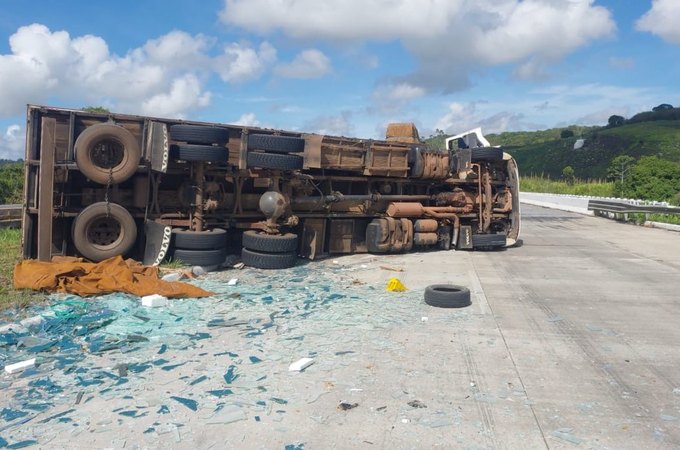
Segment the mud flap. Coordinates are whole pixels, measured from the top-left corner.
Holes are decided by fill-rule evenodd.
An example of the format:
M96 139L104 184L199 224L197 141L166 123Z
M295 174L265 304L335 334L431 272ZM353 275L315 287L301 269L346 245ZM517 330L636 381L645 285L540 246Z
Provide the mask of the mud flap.
M169 158L169 143L168 132L166 124L157 122L149 122L149 128L148 128L146 155L150 158L152 170L164 173L167 171Z
M460 249L473 249L472 234L472 226L460 226L460 233L458 237L457 248Z
M157 266L164 260L168 252L171 240L171 227L166 225L151 221L147 221L145 225L145 236L146 240L143 264Z

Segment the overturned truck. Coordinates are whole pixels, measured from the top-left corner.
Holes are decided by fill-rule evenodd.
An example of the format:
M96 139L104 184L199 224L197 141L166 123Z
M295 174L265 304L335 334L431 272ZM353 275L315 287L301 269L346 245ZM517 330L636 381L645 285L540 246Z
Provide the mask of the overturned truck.
M518 170L514 159L500 148L490 146L478 129L447 139L445 149L430 148L421 141L413 124L391 124L383 141L117 114L102 114L58 108L28 105L23 228L23 257L49 261L56 255L79 256L97 262L120 254L142 260L146 264L159 264L165 260L178 260L190 265L220 266L230 254L239 254L246 265L269 269L293 267L298 257L314 259L334 254L407 252L411 250L497 248L516 244L520 230Z

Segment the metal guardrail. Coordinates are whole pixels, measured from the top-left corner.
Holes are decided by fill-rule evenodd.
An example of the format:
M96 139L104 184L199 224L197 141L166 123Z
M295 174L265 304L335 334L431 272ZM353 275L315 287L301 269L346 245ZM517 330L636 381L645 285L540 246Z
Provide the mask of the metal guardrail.
M620 214L638 213L653 214L667 214L671 215L676 214L680 214L680 207L673 207L666 204L636 204L623 201L593 200L588 201L588 210L596 212Z
M21 227L21 222L23 210L22 209L22 205L18 204L11 205L0 205L0 228L17 228Z

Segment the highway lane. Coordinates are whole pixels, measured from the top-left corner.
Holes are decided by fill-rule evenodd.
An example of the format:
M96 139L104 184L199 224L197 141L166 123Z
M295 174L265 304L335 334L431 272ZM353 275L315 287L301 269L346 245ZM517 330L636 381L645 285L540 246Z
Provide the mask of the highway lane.
M555 430L572 429L569 435L595 448L680 448L680 233L646 228L565 212L533 207L523 207L524 244L521 248L495 253L473 253L472 259L488 302L532 406L537 424L548 443L564 441Z
M633 226L605 219L523 205L523 246L499 251L418 252L400 255L352 255L305 263L289 271L229 270L206 277L213 287L237 276L239 285L225 288L218 300L201 299L209 305L206 315L183 319L187 332L207 332L210 336L188 349L170 345L162 356L178 368L170 372L153 366L108 393L99 386L66 390L55 401L59 407L39 418L67 409L74 423L32 422L11 432L13 441L39 436L53 447L81 448L124 447L132 442L151 447L190 448L278 448L291 444L304 444L306 448L376 449L463 448L532 449L539 448L655 449L680 448L680 233ZM473 305L460 309L433 308L422 302L423 289L433 283L451 283L470 287ZM158 358L158 344L168 336L135 352L89 355L82 364L110 368L122 363L144 363ZM311 354L316 362L302 373L288 372L289 363ZM210 328L206 324L218 314L250 325ZM30 379L17 378L0 396L8 405L14 392L26 388ZM391 277L397 277L410 289L405 293L384 292ZM234 424L219 416L221 407L236 409L243 415ZM225 385L225 372L231 363L238 367L239 379ZM197 400L197 412L178 404L171 395ZM122 417L118 412L132 407L146 411L138 418ZM64 385L73 375L54 370L48 376ZM221 399L207 393L210 389L227 389L234 392ZM72 406L78 390L86 390L88 401ZM272 325L250 334L269 315ZM295 300L303 288L307 293L304 304ZM251 363L246 356L257 354L261 362ZM343 411L340 402L357 406Z

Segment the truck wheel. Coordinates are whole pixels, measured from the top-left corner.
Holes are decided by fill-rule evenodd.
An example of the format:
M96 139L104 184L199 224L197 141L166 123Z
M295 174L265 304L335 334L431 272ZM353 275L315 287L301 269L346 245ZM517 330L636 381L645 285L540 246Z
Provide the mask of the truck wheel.
M194 250L220 249L226 247L227 243L227 231L223 229L217 228L210 230L199 231L201 232L178 228L172 229L174 247L179 249Z
M471 151L471 161L474 162L483 162L481 161L490 162L499 161L503 160L503 151L501 148L489 147L483 147L481 148L473 148Z
M494 248L505 247L506 243L506 238L505 234L472 234L472 242L473 248Z
M128 211L118 204L102 202L98 202L87 207L74 219L72 234L74 244L79 253L87 259L98 262L111 257L127 253L134 245L137 235L137 229L134 219Z
M224 128L196 125L178 124L170 126L170 135L173 140L185 142L193 144L212 144L225 145L229 139L229 130Z
M267 152L280 153L299 153L304 151L305 141L304 139L295 137L258 134L252 134L248 136L248 150L262 150Z
M242 246L247 249L263 252L274 253L296 252L298 245L298 236L292 233L288 233L280 235L271 235L255 230L248 230L243 233L242 240Z
M295 252L287 253L265 253L243 248L241 257L244 264L251 267L263 269L283 269L295 266L297 260L297 256Z
M224 248L209 250L194 250L180 249L176 248L170 252L170 257L174 260L180 261L186 265L195 266L193 265L204 266L217 266L225 262L227 254L227 250Z
M197 145L185 144L183 145L172 145L170 148L171 155L174 159L188 161L196 161L219 162L227 163L228 159L228 151L226 147L220 147L208 145Z
M78 136L74 145L76 162L79 169L86 177L93 181L101 184L120 183L131 177L136 171L139 164L141 153L138 141L126 128L110 123L101 123L89 127Z
M427 304L435 307L452 308L456 308L469 306L471 303L470 292L468 288L462 286L452 285L431 285L425 288L424 299Z
M296 155L269 153L249 152L247 155L247 164L249 168L262 168L269 169L292 170L302 169L303 165L303 157Z

